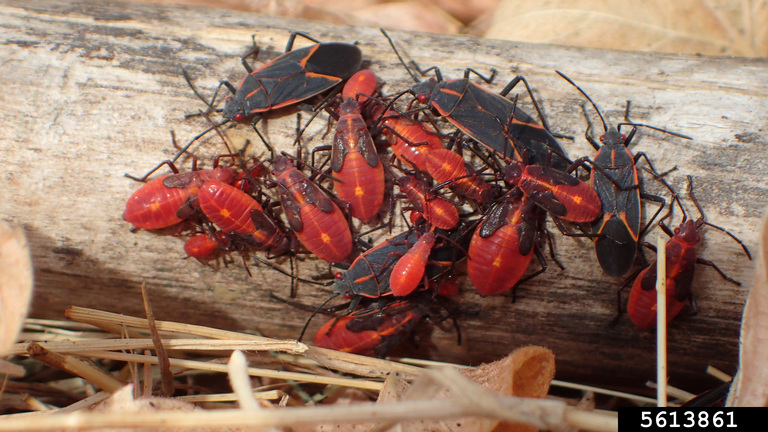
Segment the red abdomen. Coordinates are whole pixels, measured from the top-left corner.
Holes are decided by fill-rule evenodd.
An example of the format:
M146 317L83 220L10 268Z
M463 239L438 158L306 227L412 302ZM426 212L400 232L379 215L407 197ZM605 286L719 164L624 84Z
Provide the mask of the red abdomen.
M480 225L476 230L471 241L468 252L467 270L472 283L480 294L484 296L499 294L509 290L520 280L528 267L533 256L532 250L526 255L522 255L519 250L519 233L517 227L511 224L504 224L490 236L486 238L480 237Z
M341 170L332 175L342 181L334 183L335 191L338 197L345 202L349 203L352 216L366 223L378 214L384 199L385 186L383 165L380 163L372 168L358 151L352 151L346 154Z
M303 229L296 232L296 236L307 249L320 258L328 262L344 262L352 251L352 239L348 224L343 214L334 203L332 213L324 213L317 207L313 205L304 205L300 211L300 216L303 223Z
M162 182L166 176L162 176L149 182L133 193L127 202L123 217L127 221L136 227L149 230L169 227L182 221L177 215L177 211L188 200L188 192L184 189L165 187Z

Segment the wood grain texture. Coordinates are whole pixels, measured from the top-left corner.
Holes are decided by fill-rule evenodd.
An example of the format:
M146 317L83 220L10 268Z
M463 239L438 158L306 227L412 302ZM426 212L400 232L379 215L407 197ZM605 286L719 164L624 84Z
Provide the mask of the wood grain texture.
M26 228L35 266L34 316L60 318L66 305L74 304L141 316L140 283L147 281L157 318L241 330L245 329L276 337L296 337L308 314L267 299L269 290L287 295L289 280L266 268L254 268L252 278L237 264L215 271L183 257L182 240L131 231L121 217L125 201L138 185L122 173L141 174L172 154L170 128L184 141L207 127L202 118L184 119L184 115L205 107L191 92L179 71L186 66L202 92L209 95L222 77L238 83L244 73L238 57L249 48L252 33L263 50L259 62L281 53L291 30L302 30L321 40L358 41L370 66L386 83L389 94L412 84L377 29L338 27L223 10L121 3L7 0L0 5L1 149L3 157L0 217ZM648 152L660 170L678 167L669 179L683 191L686 173L694 176L699 198L711 222L730 229L754 250L759 220L768 199L765 131L768 127L768 62L763 60L606 51L396 32L394 37L405 53L422 65L439 65L446 77L459 77L465 67L498 69L497 90L518 73L528 77L554 131L578 137L564 143L571 158L595 153L582 137L585 129L578 92L553 72L558 68L580 84L612 119L621 119L626 99L633 100L633 119L695 137L689 142L643 129L631 150ZM636 390L654 376L654 334L637 332L626 317L614 328L616 281L601 274L590 242L556 237L557 254L567 270L554 268L519 288L516 304L507 296L481 298L466 285L461 308L479 313L460 317L463 345L457 348L453 331L437 329L415 349L406 344L401 351L407 355L472 364L495 360L521 345L541 344L555 351L558 379ZM700 311L697 316L678 318L669 330L670 383L696 392L716 383L703 376L707 364L735 373L741 312L751 281L752 267L732 240L709 228L699 254L745 285L739 288L725 282L710 268L698 268L695 285ZM271 142L287 147L295 135L295 110L282 110L261 126ZM329 294L313 286L302 286L298 296L303 303L318 304ZM212 137L194 149L202 156L223 152L218 138ZM308 260L302 263L299 274L306 277L328 270L326 264ZM255 136L246 126L239 126L227 132L233 144ZM530 108L527 97L521 93L521 106ZM664 193L652 182L649 191Z

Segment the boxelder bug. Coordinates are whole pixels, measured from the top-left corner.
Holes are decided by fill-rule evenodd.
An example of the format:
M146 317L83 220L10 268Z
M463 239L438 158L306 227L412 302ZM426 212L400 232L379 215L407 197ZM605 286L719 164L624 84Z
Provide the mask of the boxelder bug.
M364 355L382 357L396 345L405 336L411 333L414 328L429 311L429 305L411 300L401 300L390 303L378 310L372 307L367 308L368 312L360 313L356 312L345 316L334 318L322 326L314 336L314 346Z
M212 235L208 233L200 233L193 236L185 241L183 248L188 257L193 257L205 265L208 265L211 261L216 260L229 250L231 245L234 243L232 238L223 231L217 231Z
M598 151L592 163L590 183L601 198L603 215L592 223L591 232L600 236L593 239L599 264L605 273L614 277L621 277L629 271L635 261L639 238L663 208L665 202L663 198L641 192L636 163L643 157L654 172L656 171L645 153L639 152L633 156L628 148L638 127L645 127L687 139L692 138L655 127L632 122L628 119L629 105L628 101L625 116L625 122L610 128L594 102L579 86L561 72L555 71L577 89L591 103L601 120L605 133L599 137L599 143L591 134L592 125L585 111L588 127L585 133L586 140ZM662 204L643 230L641 228L641 197ZM633 127L628 135L621 134L620 128L625 125Z
M538 205L549 212L554 218L576 223L592 222L601 215L602 210L599 196L589 185L575 177L560 171L538 165L527 165L511 160L508 165L503 168L504 180L509 184L517 187L529 198Z
M352 97L346 97L339 108L339 117L331 149L331 168L334 173L334 189L338 197L349 205L352 216L366 223L378 214L384 200L385 186L383 165L379 159L374 143L361 114L359 101ZM361 80L351 80L344 88L344 93L351 95L364 94L361 92L371 90L371 81L366 78ZM372 91L376 88L375 75L374 78Z
M725 229L707 222L700 206L693 193L692 180L688 175L688 195L700 213L699 220L689 220L677 196L673 197L683 213L683 221L673 232L664 224L664 220L671 215L671 211L660 220L659 224L665 232L672 237L665 247L667 256L666 269L667 320L668 322L678 315L688 301L695 310L695 304L692 291L695 264L704 264L712 267L727 281L737 285L741 284L725 275L715 264L697 257L697 245L700 239L699 230L706 224L727 234L741 245L747 257L752 259L748 249L739 239ZM639 330L654 328L656 324L657 296L656 287L656 261L636 275L630 294L626 312ZM631 278L621 287L623 288L633 279Z
M278 156L272 160L272 172L277 179L277 186L279 190L281 206L288 220L290 227L304 246L311 252L323 260L330 262L341 262L346 261L352 251L352 235L345 216L334 202L315 184L302 172L296 167L293 160L285 156Z
M464 79L444 80L438 67L431 67L423 71L412 61L411 66L423 75L433 70L436 76L434 80L420 81L406 64L388 34L382 29L383 33L408 73L417 84L405 93L411 93L422 103L427 105L463 132L488 148L508 159L522 160L523 149L529 153L528 161L533 164L544 164L546 156L550 151L564 156L564 151L547 126L527 81L521 76L513 78L499 95L469 81L469 74L473 73L488 83L493 78L487 78L472 69L465 69ZM540 125L529 115L516 107L515 103L505 97L520 81L524 83L544 126ZM555 160L552 167L563 171L567 166L564 160ZM513 119L508 128L498 123L496 119Z
M354 74L362 65L362 53L356 45L337 42L322 43L302 33L294 32L289 37L284 54L277 57L255 70L246 62L246 57L258 54L258 46L242 59L242 63L248 74L236 88L227 81L222 81L210 103L204 100L208 106L212 106L218 92L223 85L234 95L226 103L221 115L226 119L241 122L261 113L297 103L329 90ZM293 50L294 41L298 35L316 43L315 45Z
M357 72L349 78L347 82L342 89L341 95L343 100L351 98L362 104L366 103L369 97L377 93L379 86L378 78L373 72L367 69L364 69Z
M246 58L258 54L259 48L254 45L253 51L242 57L242 63L248 74L236 88L226 80L221 81L210 102L205 99L192 84L187 72L183 70L184 76L195 94L212 110L221 86L226 87L232 94L221 111L225 120L216 126L220 126L231 121L242 122L250 119L253 126L260 120L262 113L301 102L329 90L354 74L362 65L362 51L356 46L351 44L336 42L321 43L305 34L294 32L289 37L284 54L277 57L255 70L247 63ZM316 43L315 45L293 50L294 41L297 35ZM215 127L214 126L195 137L173 158L174 162L191 145Z
M169 176L162 176L147 183L132 194L127 203L123 215L123 219L132 224L137 228L152 230L170 227L182 221L177 215L177 211L185 204L189 196L185 189L169 188L162 183Z
M289 251L291 246L291 242L272 219L266 214L260 204L250 195L232 186L220 182L210 181L203 184L198 193L198 204L203 213L222 231L256 249L265 250L274 255L280 255Z
M445 229L451 229L456 227L459 223L459 215L458 210L455 204L431 193L425 183L418 179L413 175L406 175L395 179L401 191L412 205L414 209L422 215L426 221L438 228Z
M442 137L426 123L416 121L396 111L380 106L373 106L372 111L372 117L379 118L372 130L372 134L386 140L386 144L390 146L395 157L403 163L413 168L426 171L427 156L432 150L443 149Z
M394 296L404 296L409 294L414 291L423 280L430 253L435 244L436 238L435 232L431 231L422 235L419 239L397 262L394 266L390 279L390 287Z
M493 201L497 192L496 188L485 182L481 176L467 163L461 155L448 149L443 148L432 151L426 161L427 172L438 182L442 185L448 185L449 188L458 194L467 198L480 205L486 204Z
M500 294L513 288L520 282L530 263L535 251L543 268L526 278L532 278L545 271L547 266L537 247L543 217L545 213L528 198L520 196L520 193L511 193L506 196L491 209L487 216L476 228L469 247L468 254L467 271L474 287L483 296Z

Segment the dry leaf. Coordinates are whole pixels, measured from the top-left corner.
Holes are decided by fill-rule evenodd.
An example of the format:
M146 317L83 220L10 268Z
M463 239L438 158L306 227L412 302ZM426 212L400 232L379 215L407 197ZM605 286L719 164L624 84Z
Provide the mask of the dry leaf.
M4 222L0 222L0 356L4 355L15 341L26 316L31 297L33 286L33 277L31 259L26 237L21 229L12 227Z
M753 407L768 406L768 370L765 366L768 359L768 213L763 219L761 242L757 259L753 285L746 303L742 321L740 351L739 371L730 392L727 403L728 406L748 406Z
M451 15L464 24L467 25L475 21L482 16L489 15L493 12L500 2L500 0L475 0L471 1L463 0L430 0L436 5Z
M443 10L430 3L422 1L407 1L373 5L353 11L349 14L355 19L349 24L363 25L393 29L437 33L458 33L462 27L461 23Z
M546 348L534 346L518 348L510 355L496 362L484 364L473 370L463 370L462 374L476 382L486 389L503 396L515 396L543 398L548 392L551 381L554 377L555 369L554 354ZM529 426L501 423L497 420L481 418L464 418L450 421L430 421L412 422L401 425L403 431L479 432L498 431L533 431L537 429ZM445 390L432 397L436 398L447 398L452 396L451 391ZM412 395L413 391L407 394Z
M485 37L596 48L720 55L755 56L768 56L768 0L744 1L657 0L635 1L586 0L576 3L566 0L552 0L544 2L505 0L498 7L492 24Z

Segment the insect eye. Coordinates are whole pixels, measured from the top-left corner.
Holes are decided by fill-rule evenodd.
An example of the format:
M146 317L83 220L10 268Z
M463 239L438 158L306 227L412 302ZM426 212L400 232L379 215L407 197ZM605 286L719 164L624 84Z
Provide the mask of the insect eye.
M620 137L621 142L625 142L626 140L626 136L625 134L621 134Z
M599 138L600 142L603 143L605 142L605 135L601 135Z
M427 95L425 94L421 94L417 96L417 100L418 99L420 103L426 103L427 101Z
M345 293L344 296L345 299L347 300L351 300L353 296L349 293Z
M239 112L235 114L233 118L236 122L240 122L244 120L245 117L243 113Z
M679 228L675 228L674 231L673 231L675 235L678 235L680 232L680 228L678 227Z
M343 273L342 272L338 272L334 274L334 278L337 279L341 279L343 275Z

